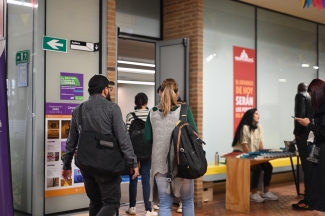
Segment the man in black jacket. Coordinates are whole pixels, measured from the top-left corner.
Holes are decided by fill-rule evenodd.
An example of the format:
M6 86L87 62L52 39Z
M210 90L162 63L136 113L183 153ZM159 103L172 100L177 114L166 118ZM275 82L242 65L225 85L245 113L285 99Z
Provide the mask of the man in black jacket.
M307 160L306 160L308 156L307 141L310 130L306 127L305 127L300 124L295 120L294 123L294 132L296 142L298 149L299 154L301 161L304 174L304 180L305 192L304 199L298 202L298 204L293 204L292 207L296 209L300 209L304 207L304 206L308 206L308 202L310 178L310 169L311 163ZM295 117L300 118L308 118L312 120L313 113L313 109L311 105L311 98L307 91L307 84L301 82L298 86L298 92L295 97Z
M113 83L108 80L105 76L99 75L95 75L89 80L88 87L88 91L90 95L89 99L83 103L82 110L82 131L96 132L101 134L112 135L117 139L119 147L123 154L126 164L130 167L133 179L138 175L137 158L134 153L130 138L127 132L125 124L123 121L121 110L118 105L108 100ZM115 173L104 171L95 167L90 167L77 161L76 164L79 167L84 180L85 189L90 200L89 211L89 216L113 216L118 215L120 205L121 191L120 186L121 180L120 173ZM66 180L71 178L71 163L79 141L79 119L80 105L73 110L69 135L66 144L66 154L62 157L63 165L62 177ZM101 163L110 163L111 157ZM95 159L97 155L90 155Z

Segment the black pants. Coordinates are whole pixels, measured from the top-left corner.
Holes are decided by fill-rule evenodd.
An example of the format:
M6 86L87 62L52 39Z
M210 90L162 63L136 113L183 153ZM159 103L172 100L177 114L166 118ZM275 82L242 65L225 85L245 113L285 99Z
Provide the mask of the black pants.
M299 135L300 139L296 139L296 143L298 148L299 156L301 161L302 167L304 174L304 180L305 192L304 200L308 201L308 199L310 191L310 178L311 162L307 160L308 155L307 141L309 133L303 133Z
M256 189L258 186L260 174L263 170L264 172L263 180L264 186L265 187L270 186L270 183L272 175L273 169L272 165L268 162L260 164L251 167L252 174L251 183L251 189Z
M310 176L310 191L308 200L309 204L309 206L311 209L325 212L325 144L321 144L319 145L320 149L319 154L318 163L311 163Z
M89 212L89 216L118 216L120 206L121 192L120 186L121 182L121 176L113 176L109 174L97 171L90 168L88 169L80 169L82 175L84 179L84 183L87 195L90 199Z

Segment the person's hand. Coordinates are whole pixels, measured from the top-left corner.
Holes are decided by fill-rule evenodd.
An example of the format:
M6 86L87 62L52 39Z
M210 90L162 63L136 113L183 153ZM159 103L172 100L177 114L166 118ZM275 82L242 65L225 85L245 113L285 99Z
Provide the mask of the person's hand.
M306 125L307 127L310 122L309 118L295 118L296 121L302 125L306 127Z
M72 174L71 170L62 170L62 174L63 180L64 178L67 182L68 179L71 179L71 174Z
M130 173L133 174L132 177L132 179L134 179L139 175L139 171L138 168L130 168Z

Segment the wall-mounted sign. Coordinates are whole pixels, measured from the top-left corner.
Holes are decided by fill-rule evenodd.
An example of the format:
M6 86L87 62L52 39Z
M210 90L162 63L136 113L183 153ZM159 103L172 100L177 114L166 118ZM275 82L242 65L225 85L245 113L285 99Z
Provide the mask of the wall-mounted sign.
M16 65L23 63L29 63L29 56L30 56L29 52L30 54L29 50L25 50L23 51L18 51L16 54Z
M43 36L43 50L51 51L62 52L67 53L67 40L65 39L59 38L48 36Z
M83 74L61 72L60 75L60 99L63 100L82 100L84 99L83 94Z
M79 41L75 40L70 40L70 49L75 50L79 50L93 52L99 51L99 43L95 43Z
M234 78L233 82L234 94L234 131L236 131L238 125L244 113L249 109L256 107L256 68L255 61L256 59L255 54L255 50L253 49L246 48L234 46L233 49Z
M18 64L18 87L27 87L28 85L28 63L22 63Z

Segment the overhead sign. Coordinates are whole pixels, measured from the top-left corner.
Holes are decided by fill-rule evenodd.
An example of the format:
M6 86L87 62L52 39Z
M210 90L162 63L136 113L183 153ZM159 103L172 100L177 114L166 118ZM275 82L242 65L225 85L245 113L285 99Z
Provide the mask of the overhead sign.
M51 51L62 52L66 53L67 51L67 40L65 39L59 38L48 36L43 36L43 50Z
M71 40L70 43L70 49L75 50L79 50L93 52L99 51L99 43L83 42L84 41Z
M29 63L29 59L30 53L29 55L29 50L23 50L25 51L20 51L16 53L16 65L23 63Z

